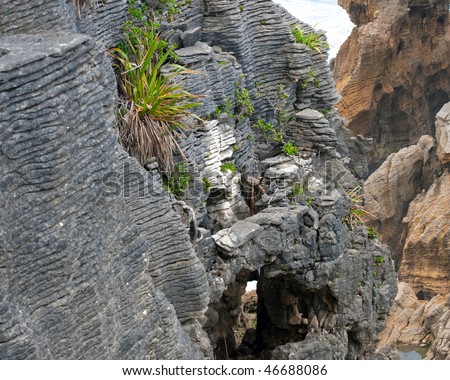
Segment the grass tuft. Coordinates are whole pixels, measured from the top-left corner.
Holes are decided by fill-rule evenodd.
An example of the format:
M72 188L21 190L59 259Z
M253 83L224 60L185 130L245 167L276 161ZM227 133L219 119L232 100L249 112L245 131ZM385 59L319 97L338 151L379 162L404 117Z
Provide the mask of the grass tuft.
M298 148L291 142L287 142L287 143L283 145L282 150L287 156L297 156L299 153Z

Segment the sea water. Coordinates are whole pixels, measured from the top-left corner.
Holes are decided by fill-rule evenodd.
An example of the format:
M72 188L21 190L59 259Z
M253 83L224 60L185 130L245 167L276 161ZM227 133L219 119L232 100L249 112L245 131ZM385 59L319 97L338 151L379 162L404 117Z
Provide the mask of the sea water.
M350 20L346 11L337 4L337 0L274 0L274 2L281 5L298 19L309 24L317 29L325 30L330 47L330 58L335 57L340 47L350 34L354 25Z

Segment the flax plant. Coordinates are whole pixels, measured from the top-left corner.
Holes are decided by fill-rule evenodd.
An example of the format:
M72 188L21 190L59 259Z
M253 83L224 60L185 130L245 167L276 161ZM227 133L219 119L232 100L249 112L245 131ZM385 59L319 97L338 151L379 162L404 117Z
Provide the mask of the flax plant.
M193 101L197 96L185 91L177 81L182 74L187 74L193 72L183 67L169 62L174 53L171 48L167 48L156 32L154 26L148 25L138 27L127 25L125 29L125 34L122 44L113 50L120 88L125 99L127 112L123 115L119 128L119 137L123 147L143 165L153 156L157 159L160 170L169 171L173 169L173 155L175 150L180 148L176 142L177 130L184 128L184 122L188 116L192 115L190 110L200 104Z

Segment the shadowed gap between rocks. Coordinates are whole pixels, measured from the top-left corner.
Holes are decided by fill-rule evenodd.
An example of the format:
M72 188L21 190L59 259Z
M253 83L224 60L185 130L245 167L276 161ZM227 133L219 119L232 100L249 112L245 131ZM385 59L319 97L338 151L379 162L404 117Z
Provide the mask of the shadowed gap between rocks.
M292 342L303 342L309 333L320 333L325 330L332 332L338 318L337 310L338 304L327 287L319 289L309 289L287 276L280 276L269 279L260 277L257 271L242 270L237 276L235 281L229 284L219 303L214 306L215 322L209 324L210 328L208 332L212 340L217 340L214 349L215 358L220 360L235 359L271 359L272 351L277 347ZM257 281L257 289L246 291L248 281Z

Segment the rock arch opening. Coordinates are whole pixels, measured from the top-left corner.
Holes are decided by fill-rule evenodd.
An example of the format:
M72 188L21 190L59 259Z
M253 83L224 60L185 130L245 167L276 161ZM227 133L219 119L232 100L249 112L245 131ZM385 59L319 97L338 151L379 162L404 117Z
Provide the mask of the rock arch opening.
M310 334L334 333L338 320L337 300L332 295L328 287L317 289L310 289L289 276L278 276L274 278L265 278L259 275L258 271L241 270L236 277L235 281L229 284L220 301L212 305L214 310L210 314L215 316L209 324L209 334L214 347L215 358L224 360L229 359L270 359L272 351L280 346L293 342L302 342Z

